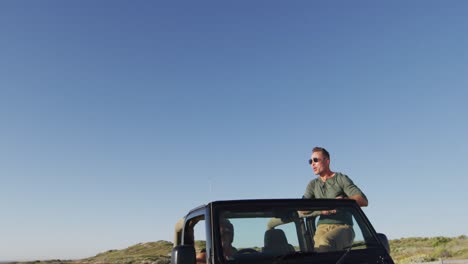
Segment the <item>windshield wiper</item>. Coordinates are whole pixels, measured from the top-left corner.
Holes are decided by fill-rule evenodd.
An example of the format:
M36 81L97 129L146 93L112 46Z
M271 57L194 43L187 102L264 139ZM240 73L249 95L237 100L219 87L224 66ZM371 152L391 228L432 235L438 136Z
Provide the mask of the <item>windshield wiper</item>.
M336 263L336 264L340 264L344 263L344 261L347 256L351 250L353 248L363 246L369 247L370 246L376 246L379 244L373 243L360 242L344 248L345 252L343 254L338 260Z
M344 263L344 260L348 254L351 250L354 245L352 246L347 247L345 251L342 255L338 260L336 263L337 264L338 264Z
M298 252L293 252L288 254L282 255L276 257L272 264L280 264L284 261L288 259L301 258L301 257L314 256L320 255L322 253L314 252L310 252L296 251ZM362 246L371 247L380 246L376 243L372 243L360 242L344 248L345 252L343 253L336 263L337 264L343 264L347 256L351 250L351 249Z

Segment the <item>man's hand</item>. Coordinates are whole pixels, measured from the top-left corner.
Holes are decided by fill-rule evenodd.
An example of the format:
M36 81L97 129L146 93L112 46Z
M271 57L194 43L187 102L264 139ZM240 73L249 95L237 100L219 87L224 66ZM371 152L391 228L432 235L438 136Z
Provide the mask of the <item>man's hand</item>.
M299 217L303 217L312 213L312 211L298 211L298 215Z
M355 195L348 198L351 199L352 199L356 201L359 206L364 207L368 205L368 203L367 199L366 199L360 195Z
M337 210L335 209L333 210L325 210L321 211L321 214L324 215L329 215L336 214Z
M337 196L336 199L352 199L356 201L359 206L364 207L368 205L368 203L367 199L366 199L360 195L356 195L349 197L341 196Z

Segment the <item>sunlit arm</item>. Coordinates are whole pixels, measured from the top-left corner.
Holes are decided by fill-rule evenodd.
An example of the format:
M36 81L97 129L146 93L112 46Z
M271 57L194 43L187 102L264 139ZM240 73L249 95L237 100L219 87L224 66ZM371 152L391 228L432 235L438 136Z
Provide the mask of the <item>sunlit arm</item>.
M352 199L356 201L359 206L364 207L368 206L368 200L362 196L360 195L353 195L355 196L350 196L349 199Z

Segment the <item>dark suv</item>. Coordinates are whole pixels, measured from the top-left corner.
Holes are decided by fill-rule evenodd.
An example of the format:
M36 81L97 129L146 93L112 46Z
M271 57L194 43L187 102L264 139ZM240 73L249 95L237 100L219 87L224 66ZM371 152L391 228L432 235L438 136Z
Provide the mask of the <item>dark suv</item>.
M376 233L371 224L361 209L354 200L332 199L269 199L265 200L246 200L216 201L193 209L182 219L177 222L171 264L220 263L365 263L394 263L389 254L389 244L385 235ZM333 210L352 218L351 226L354 232L354 239L348 246L335 250L320 252L314 246L314 236L318 220L322 211ZM228 238L233 245L226 246L223 230L227 222L233 237Z

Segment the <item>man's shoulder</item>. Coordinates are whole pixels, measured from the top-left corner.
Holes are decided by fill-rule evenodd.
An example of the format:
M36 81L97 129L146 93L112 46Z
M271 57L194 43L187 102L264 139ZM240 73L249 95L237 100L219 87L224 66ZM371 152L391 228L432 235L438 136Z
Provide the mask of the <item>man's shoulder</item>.
M351 181L351 179L346 174L339 172L335 172L334 181L342 187L343 187Z
M335 172L335 177L349 177L347 175L341 172Z
M350 180L350 177L347 175L341 172L335 172L335 176L334 177L337 181Z
M315 179L311 179L308 184L307 186L307 190L311 191L315 189L316 186L318 186L318 180L320 179L316 178Z
M318 183L319 179L320 178L315 178L309 181L309 185L315 185L317 181Z

